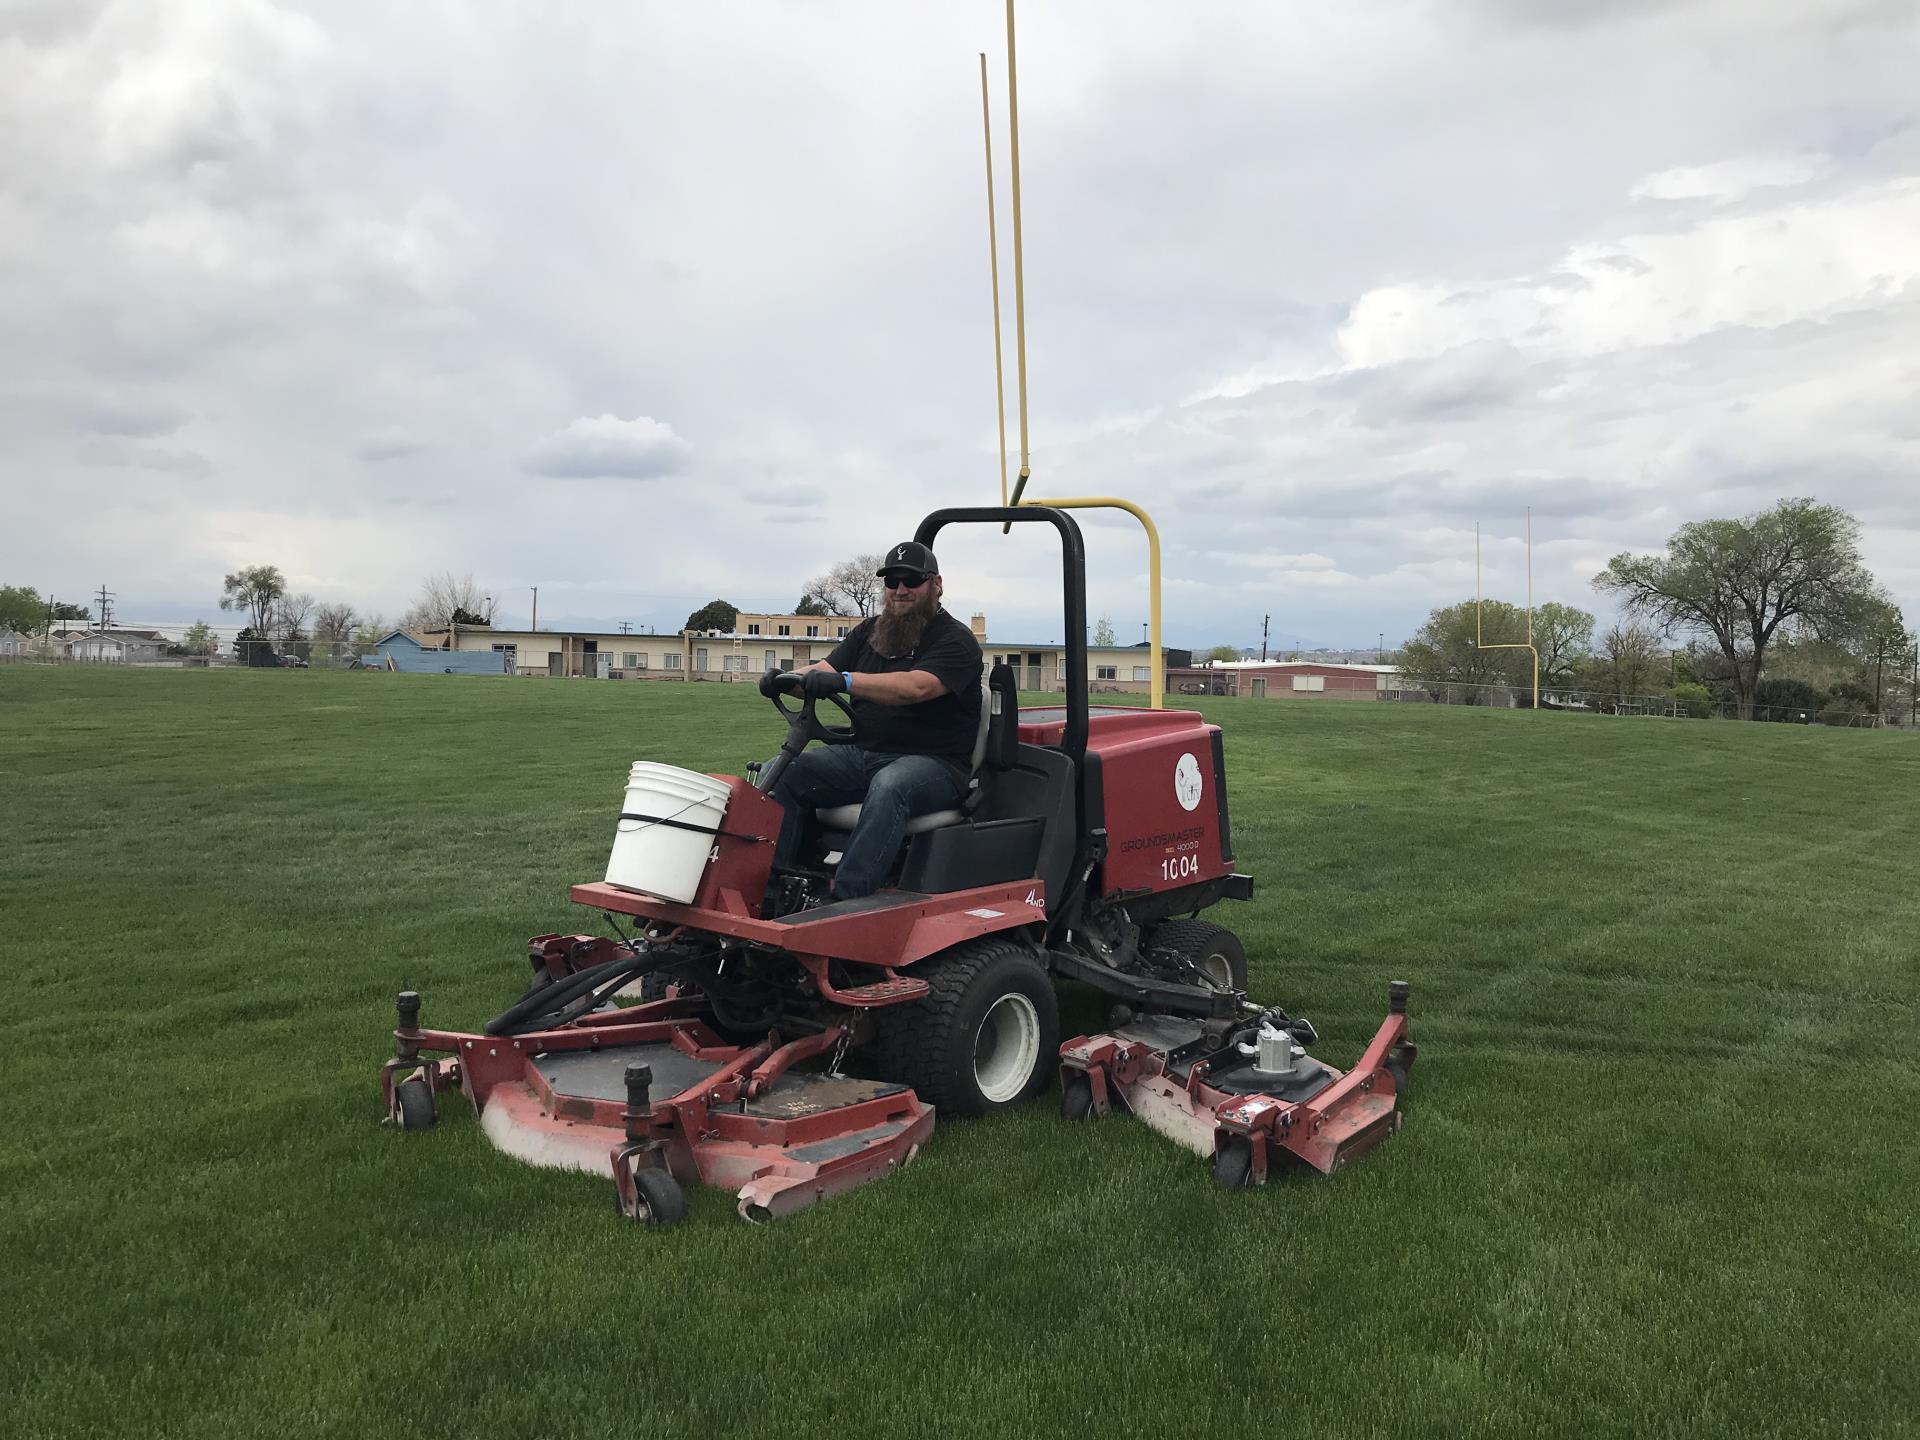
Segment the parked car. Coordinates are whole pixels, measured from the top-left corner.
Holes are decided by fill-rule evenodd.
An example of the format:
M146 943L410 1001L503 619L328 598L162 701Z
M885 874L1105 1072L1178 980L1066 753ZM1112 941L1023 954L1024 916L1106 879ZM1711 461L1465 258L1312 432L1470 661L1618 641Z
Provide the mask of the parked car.
M292 654L282 654L277 657L277 662L280 667L303 668L310 668L308 660Z

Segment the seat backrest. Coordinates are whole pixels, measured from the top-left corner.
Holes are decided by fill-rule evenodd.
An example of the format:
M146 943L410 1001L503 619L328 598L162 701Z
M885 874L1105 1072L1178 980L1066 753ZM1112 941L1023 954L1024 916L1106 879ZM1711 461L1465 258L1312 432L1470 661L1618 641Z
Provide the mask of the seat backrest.
M982 674L978 724L970 756L969 771L970 776L978 776L988 755L992 716L993 698L988 677Z
M1016 675L1011 667L1003 662L994 664L988 673L983 701L983 715L987 720L985 746L977 749L974 767L976 772L984 766L994 770L1007 770L1014 764L1018 748L1018 708Z

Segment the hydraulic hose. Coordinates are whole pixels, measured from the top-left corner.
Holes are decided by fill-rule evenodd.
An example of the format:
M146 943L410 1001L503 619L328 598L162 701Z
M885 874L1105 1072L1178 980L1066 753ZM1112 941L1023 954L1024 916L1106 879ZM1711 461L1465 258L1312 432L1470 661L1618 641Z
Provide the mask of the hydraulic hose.
M491 1035L512 1035L561 1026L588 1012L634 979L659 967L665 956L628 954L602 963L530 992L484 1025L484 1033Z

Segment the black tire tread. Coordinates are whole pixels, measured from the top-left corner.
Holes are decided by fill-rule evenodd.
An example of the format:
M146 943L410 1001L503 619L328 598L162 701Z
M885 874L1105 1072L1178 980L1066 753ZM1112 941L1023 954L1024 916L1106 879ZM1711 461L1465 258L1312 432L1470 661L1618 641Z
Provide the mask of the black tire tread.
M1189 918L1162 922L1153 929L1148 938L1149 948L1174 950L1196 961L1208 952L1218 935L1226 935L1239 953L1237 967L1230 962L1237 988L1245 991L1247 984L1247 967L1243 944L1229 928L1204 919Z
M432 1128L438 1121L432 1088L424 1079L414 1078L402 1082L394 1091L402 1130L417 1132Z
M979 1114L973 1095L959 1091L952 1073L942 1064L971 986L980 973L1004 956L1026 960L1043 979L1043 993L1052 1001L1052 982L1027 948L1012 941L990 936L961 943L942 955L917 964L907 972L930 983L930 994L920 1001L898 1007L902 1013L882 1016L872 1050L885 1078L908 1085L939 1111L952 1114ZM1057 1057L1058 1041L1057 1007L1050 1016L1042 1006L1042 1071L1044 1075L1049 1043Z
M635 1183L648 1208L646 1223L665 1226L678 1223L685 1219L687 1212L687 1203L684 1191L672 1175L663 1169L647 1167L634 1172Z

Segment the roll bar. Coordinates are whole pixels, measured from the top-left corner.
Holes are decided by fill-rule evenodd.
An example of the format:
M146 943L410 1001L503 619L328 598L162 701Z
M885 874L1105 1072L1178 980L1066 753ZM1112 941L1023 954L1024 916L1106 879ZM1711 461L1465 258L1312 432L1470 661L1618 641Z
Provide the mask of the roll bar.
M1063 561L1063 602L1067 659L1066 720L1062 749L1074 760L1077 772L1083 770L1089 723L1084 544L1078 524L1065 511L1031 504L1014 507L962 507L937 510L923 519L915 533L915 541L932 548L935 538L946 525L974 523L999 524L1042 522L1053 524L1061 536Z

